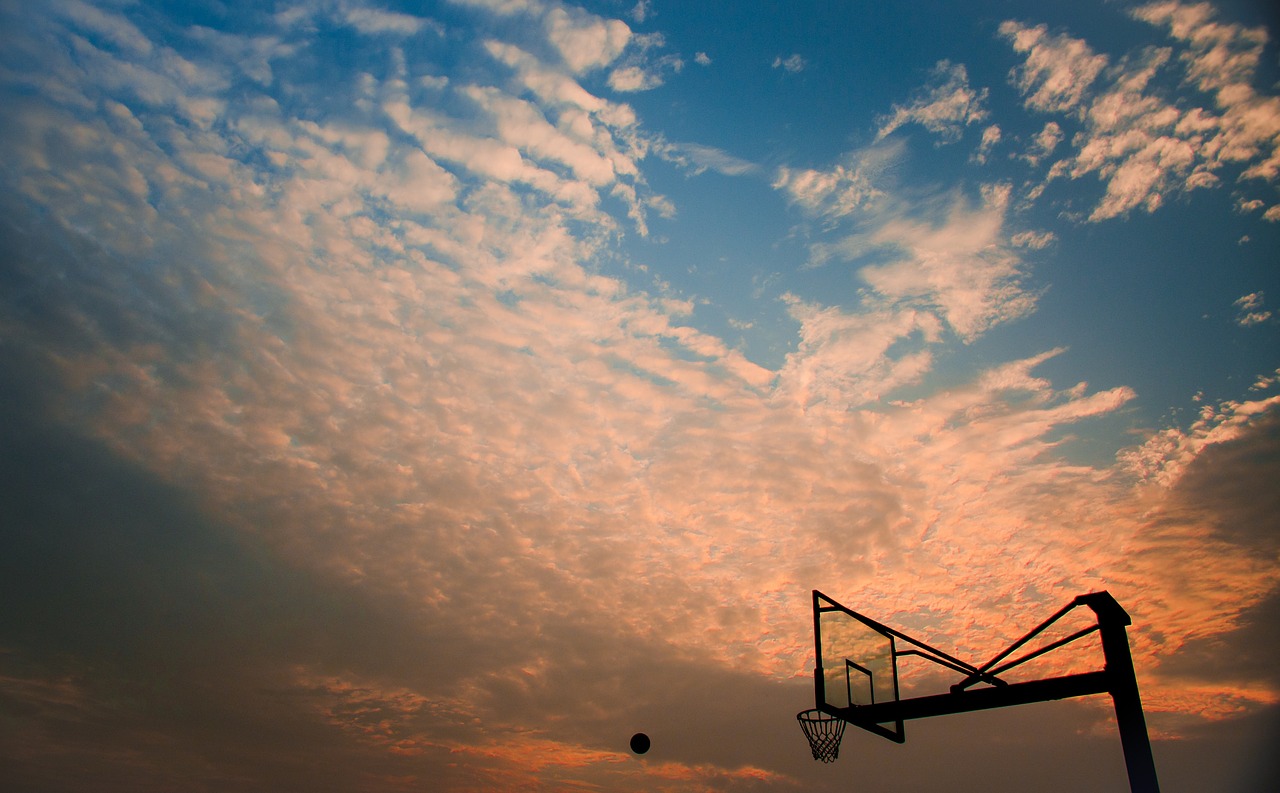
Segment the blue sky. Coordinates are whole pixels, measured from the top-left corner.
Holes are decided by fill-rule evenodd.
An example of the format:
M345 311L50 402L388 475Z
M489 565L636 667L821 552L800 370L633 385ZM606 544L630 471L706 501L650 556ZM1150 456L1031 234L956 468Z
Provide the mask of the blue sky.
M1252 789L1276 778L1262 748L1276 727L1276 460L1280 374L1280 104L1275 15L1262 3L565 3L554 0L183 2L56 0L40 5L1 2L0 397L5 405L0 643L0 780L25 790L74 790L88 777L127 790L670 789L843 789L855 778L879 789L1127 789L1106 701L1083 700L914 725L903 748L859 735L857 767L813 765L792 716L812 701L811 588L977 662L1080 593L1107 588L1134 616L1131 640L1165 790ZM1037 669L1046 675L1102 662L1089 647ZM655 740L643 761L625 749L637 729ZM911 692L943 683L918 670Z

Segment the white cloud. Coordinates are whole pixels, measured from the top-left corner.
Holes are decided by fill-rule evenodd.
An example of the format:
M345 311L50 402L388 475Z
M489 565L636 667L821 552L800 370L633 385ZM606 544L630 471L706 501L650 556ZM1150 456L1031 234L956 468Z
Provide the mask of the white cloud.
M772 187L784 192L790 201L812 214L834 221L868 208L885 195L884 190L877 184L883 173L903 156L903 145L898 144L880 144L859 152L848 155L843 162L828 170L804 169L782 167L777 170Z
M1085 42L1011 21L1000 27L1016 51L1026 54L1026 63L1014 70L1014 82L1024 94L1026 106L1039 111L1064 113L1083 122L1083 128L1071 138L1076 151L1053 164L1048 179L1096 175L1105 185L1104 195L1088 216L1094 222L1122 216L1134 210L1153 212L1175 193L1217 186L1226 166L1241 168L1241 177L1273 181L1280 176L1280 98L1259 96L1252 86L1265 32L1217 22L1211 5L1159 2L1133 10L1134 18L1166 28L1181 47L1175 62L1176 47L1152 47L1127 55L1108 70L1106 56L1094 54ZM1158 78L1179 63L1185 65L1185 82L1211 95L1217 108L1187 107L1169 96ZM1043 138L1027 157L1035 163L1046 153ZM1043 193L1043 185L1030 191L1033 199Z
M295 50L295 45L285 44L277 36L245 36L230 34L197 26L188 30L188 35L204 43L219 53L229 62L235 63L248 76L261 85L270 85L274 78L271 62L274 58L290 56Z
M779 168L772 185L805 211L834 224L857 213L862 231L844 236L835 243L816 243L811 246L811 264L820 265L836 259L858 263L868 257L879 261L862 267L858 273L876 298L900 310L935 316L966 342L972 341L992 327L1029 314L1037 297L1020 286L1024 270L1016 248L1042 249L1055 238L1051 233L1021 232L1008 239L1003 229L1011 191L1010 185L989 185L982 187L982 205L975 209L961 197L952 197L922 210L918 198L909 205L879 183L882 169L901 155L902 143L892 146L877 146L854 155L830 170Z
M344 20L358 31L367 35L391 34L404 35L413 35L428 27L438 33L443 33L443 28L436 22L407 14L362 7L351 7L345 10Z
M1152 24L1167 27L1173 37L1187 44L1189 48L1179 57L1187 66L1187 79L1204 91L1213 93L1221 115L1220 120L1206 116L1200 126L1208 132L1221 131L1206 136L1207 157L1215 167L1219 162L1249 163L1242 176L1274 181L1280 176L1280 97L1258 95L1252 85L1267 38L1266 29L1217 22L1215 10L1207 3L1188 6L1176 2L1151 3L1134 11L1135 17Z
M1158 71L1164 67L1171 55L1168 49L1148 51L1137 58L1125 59L1118 67L1113 86L1099 94L1087 111L1088 129L1074 141L1080 150L1068 161L1073 178L1096 172L1106 180L1106 192L1089 217L1095 221L1121 216L1136 208L1152 211L1161 206L1167 195L1176 190L1210 186L1216 182L1211 164L1204 161L1205 150L1196 129L1187 134L1187 118L1166 100L1149 92L1148 87Z
M1094 53L1084 41L1061 35L1050 35L1044 25L1030 27L1014 21L1006 21L1000 25L1000 33L1010 40L1015 52L1026 53L1026 61L1011 73L1012 80L1026 98L1027 105L1033 109L1049 112L1067 112L1079 107L1092 84L1106 65L1107 57Z
M739 176L758 172L760 168L755 164L713 147L690 143L669 143L657 147L656 151L663 158L690 169L695 174L710 170L730 176Z
M1090 216L1090 220L1097 221L1124 215L1137 207L1152 213L1163 204L1167 194L1178 187L1178 177L1185 177L1182 183L1190 187L1212 185L1212 181L1199 185L1186 176L1194 161L1194 149L1185 142L1169 136L1146 136L1139 132L1135 132L1122 139L1111 139L1102 143L1111 149L1104 154L1098 151L1103 147L1093 144L1081 152L1086 169L1077 169L1077 174L1090 170L1092 156L1111 156L1118 153L1125 155L1119 163L1109 168L1105 195ZM1122 148L1119 153L1115 150L1116 143Z
M613 90L621 92L631 92L649 90L662 85L668 72L678 73L684 69L684 60L674 53L656 57L650 53L665 46L665 37L659 33L643 34L631 37L631 53L619 62L617 66L609 75L608 84Z
M429 214L436 211L456 197L456 179L419 150L412 150L402 154L398 162L392 161L383 171L383 177L376 182L374 188L396 205L410 213Z
M1056 235L1051 231L1038 232L1029 230L1013 234L1010 239L1011 244L1015 247L1027 248L1033 250L1040 250L1045 248L1056 240Z
M609 76L608 83L613 90L620 92L632 92L650 90L663 84L663 78L660 74L638 66L627 66L612 71Z
M1242 327L1247 327L1263 323L1270 319L1272 315L1271 311L1263 309L1264 301L1264 294L1259 291L1243 296L1232 303L1238 309L1239 313L1235 322Z
M970 157L973 161L981 164L986 162L991 151L1000 141L1002 137L1000 126L992 124L984 129L981 141L978 150Z
M849 253L880 249L897 257L894 262L863 267L858 274L878 293L897 302L937 311L959 337L969 342L993 326L1028 314L1034 306L1036 296L1021 289L1021 261L1006 243L1002 230L1009 197L1009 186L990 186L984 190L984 205L973 210L960 198L952 202L939 222L896 217L883 223L873 232L848 238L843 244Z
M1045 124L1041 131L1033 139L1031 147L1024 156L1031 164L1035 165L1053 153L1063 138L1063 131L1057 122L1050 121Z
M151 54L153 46L150 40L131 22L122 16L91 5L80 0L49 0L48 7L53 11L63 16L78 28L99 36L131 53L144 56Z
M578 74L610 64L622 53L631 38L632 32L622 20L607 20L576 8L555 7L546 14L546 27L549 40L559 51L569 69Z
M1276 222L1280 221L1280 205L1275 205L1269 207L1263 215L1263 219L1270 222Z
M456 89L458 96L470 100L482 113L467 125L429 110L411 107L399 81L389 83L382 109L400 128L413 135L431 158L463 167L478 177L528 185L551 197L577 216L607 222L598 209L600 190L626 199L638 228L644 234L643 212L644 200L631 185L619 190L615 180L636 178L636 159L645 153L634 133L635 116L626 105L613 105L586 92L570 76L550 70L516 47L488 41L485 48L501 61L515 68L520 82L534 92L547 107L510 96L498 89L463 86Z
M556 51L571 74L579 75L610 65L621 55L633 38L631 28L623 20L602 18L579 7L541 0L450 0L457 4L481 8L501 16L527 15L538 22L546 35L547 42ZM512 46L509 42L498 46Z
M936 317L927 312L886 310L848 314L836 308L807 303L788 293L782 297L801 326L798 350L789 356L781 374L778 395L808 409L820 404L836 409L876 403L897 388L917 382L932 366L932 357L925 345L940 340L941 326ZM889 351L894 345L917 334L922 341L912 352L890 356Z
M781 68L790 73L798 73L804 70L807 64L804 58L798 54L793 54L785 58L777 55L771 65L775 69Z
M1238 402L1228 401L1215 406L1205 405L1201 408L1200 418L1185 430L1170 428L1155 434L1144 443L1126 450L1119 455L1120 462L1142 479L1167 487L1174 486L1192 462L1209 447L1236 439L1255 420L1280 406L1280 396L1273 396L1262 400Z
M1268 389L1280 383L1280 368L1273 373L1259 376L1249 390L1259 391Z
M590 139L584 140L552 125L537 107L526 101L513 98L495 89L468 87L460 91L482 108L493 118L497 138L516 147L534 159L562 164L568 167L576 177L596 186L607 184L614 179L615 175L611 161L590 145Z
M509 16L517 14L535 14L544 13L548 8L548 3L543 0L449 0L454 4L481 8L502 16Z
M880 119L877 139L881 139L907 124L918 124L948 142L958 140L966 126L983 121L989 115L984 107L988 89L975 90L969 86L967 72L963 64L953 64L944 60L936 64L929 82L924 89L920 90L908 106L894 105L892 113Z
M694 57L694 61L701 66L707 66L712 63L712 59L704 52L698 51Z
M1167 27L1173 36L1189 43L1192 48L1180 56L1188 64L1188 78L1207 91L1234 91L1252 81L1268 38L1265 27L1253 28L1218 22L1215 9L1208 3L1185 4L1173 1L1150 3L1132 10L1132 16L1148 23ZM1231 104L1231 97L1222 104Z
M779 169L772 186L786 192L791 200L812 212L833 217L846 217L882 194L856 165L849 167L838 165L832 170L794 169L784 167Z
M573 77L557 70L549 68L523 50L503 42L488 40L484 46L495 58L516 70L518 76L526 87L537 94L541 99L554 105L569 104L590 112L603 111L609 103L585 90Z
M85 69L93 71L104 91L122 92L121 98L163 111L175 111L198 126L206 129L216 121L226 104L226 99L220 94L226 89L233 71L223 64L198 66L172 49L158 47L136 57L101 49L85 39L76 37L69 44Z

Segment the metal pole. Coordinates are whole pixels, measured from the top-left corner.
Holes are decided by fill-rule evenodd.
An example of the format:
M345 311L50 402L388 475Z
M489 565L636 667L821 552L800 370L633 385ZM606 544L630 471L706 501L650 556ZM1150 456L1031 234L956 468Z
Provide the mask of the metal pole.
M1159 786L1125 627L1132 623L1126 612L1106 591L1080 597L1097 613L1107 673L1131 789L1135 793L1159 793Z

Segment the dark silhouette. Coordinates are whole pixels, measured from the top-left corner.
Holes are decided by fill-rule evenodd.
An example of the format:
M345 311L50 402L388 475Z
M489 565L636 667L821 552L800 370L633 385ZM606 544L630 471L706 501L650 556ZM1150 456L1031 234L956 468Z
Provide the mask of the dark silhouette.
M650 738L644 733L640 732L632 736L630 740L630 748L636 754L641 755L649 751L651 744Z
M815 682L816 709L828 719L803 710L798 716L816 758L829 762L837 756L839 737L831 728L831 718L846 722L902 744L905 740L903 722L907 720L1103 693L1112 695L1130 783L1133 793L1158 793L1159 788L1126 633L1131 620L1122 607L1105 591L1081 595L979 668L855 612L814 590L813 605L816 653ZM998 676L1022 664L1097 631L1100 636L1105 661L1104 670L1016 683L1005 682ZM898 699L897 658L913 655L966 675L945 694ZM1008 661L1004 660L1069 612L1082 604L1091 608L1097 623ZM915 649L898 650L898 640L910 645ZM823 636L824 615L829 636L825 646ZM980 688L970 688L977 683L988 684Z

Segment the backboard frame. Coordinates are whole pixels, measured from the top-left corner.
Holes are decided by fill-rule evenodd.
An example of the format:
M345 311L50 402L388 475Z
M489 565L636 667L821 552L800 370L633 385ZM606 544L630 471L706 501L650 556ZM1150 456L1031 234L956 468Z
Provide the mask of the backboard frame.
M985 668L980 669L921 641L851 609L818 590L813 590L813 609L815 644L815 707L825 713L839 717L868 731L898 743L906 742L902 718L875 721L873 714L897 713L900 700L897 664L899 657L916 656L966 676L965 680L1003 686L1007 684ZM829 681L839 678L839 673L826 667L823 660L839 657L839 651L828 651L824 646L822 624L824 615L839 614L882 636L888 643L890 664L892 671L892 700L855 703L851 694L845 698L833 697L828 685ZM864 664L846 657L839 665L853 668L873 676ZM901 649L900 644L912 649Z
M877 703L876 691L887 686L877 686L876 671L860 662L867 660L848 658L847 647L836 650L832 646L836 641L829 623L827 632L823 630L824 615L841 615L884 639L891 684L892 701L897 702L900 696L897 668L898 654L895 630L848 608L815 589L813 595L813 612L815 647L815 707L827 714L843 718L851 708ZM860 727L897 743L905 742L904 722L900 719L884 723L855 723ZM865 676L867 680L867 702L857 702L854 692L853 677L851 670ZM845 682L844 691L840 693L837 683L842 676Z

